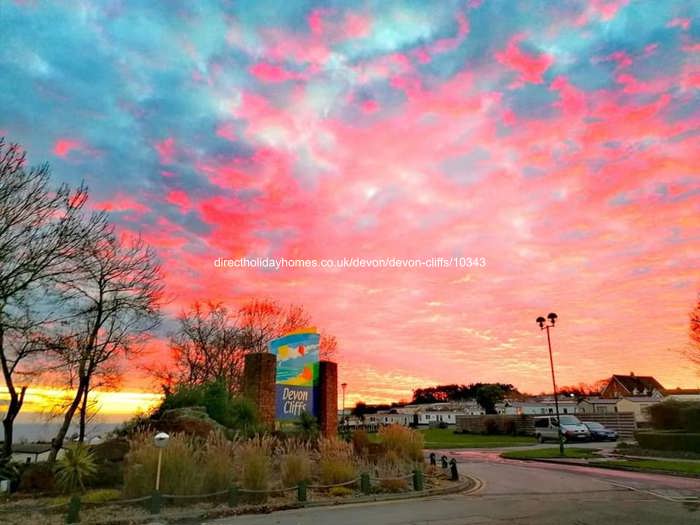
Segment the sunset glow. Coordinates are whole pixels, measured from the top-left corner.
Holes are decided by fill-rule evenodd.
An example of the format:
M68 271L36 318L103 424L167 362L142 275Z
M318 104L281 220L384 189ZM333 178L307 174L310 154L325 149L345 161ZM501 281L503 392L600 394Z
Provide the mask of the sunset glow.
M0 7L2 33L0 134L28 150L30 164L49 162L55 182L88 183L92 208L106 210L122 232L140 233L162 258L168 299L164 324L141 358L122 364L124 392L97 394L103 414L130 414L153 406L159 386L146 374L145 366L168 367L167 334L175 328L175 315L195 301L222 301L234 308L254 296L303 305L320 331L338 337L339 380L348 383L346 403L408 400L414 388L447 383L506 382L532 394L551 389L546 341L534 319L553 310L560 316L552 340L559 384L592 382L615 373L653 375L667 388L700 386L699 370L683 354L688 345L688 317L700 291L700 2L665 0L342 2L189 2L73 1L10 1ZM451 260L451 267L338 267L343 259ZM316 267L215 266L218 258L317 260ZM61 392L31 387L26 411L42 412ZM335 260L334 267L321 267L320 260Z

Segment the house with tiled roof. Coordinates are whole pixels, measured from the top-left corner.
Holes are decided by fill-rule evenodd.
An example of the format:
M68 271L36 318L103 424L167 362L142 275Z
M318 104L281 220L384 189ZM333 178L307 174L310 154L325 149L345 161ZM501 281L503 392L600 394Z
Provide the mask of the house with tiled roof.
M605 387L601 392L600 397L610 399L628 397L632 396L637 397L649 397L663 395L664 388L653 376L638 376L631 372L629 375L624 375L614 374L610 379Z

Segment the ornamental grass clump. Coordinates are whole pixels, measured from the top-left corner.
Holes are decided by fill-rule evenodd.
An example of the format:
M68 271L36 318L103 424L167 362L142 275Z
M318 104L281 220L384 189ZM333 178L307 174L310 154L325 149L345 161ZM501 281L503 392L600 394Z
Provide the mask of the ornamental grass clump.
M201 469L201 452L195 437L182 434L171 434L167 447L163 449L161 470L160 489L161 493L178 495L197 494L202 492L202 482L204 475ZM124 472L124 492L127 497L137 497L147 495L153 492L155 485L159 449L154 445L152 433L145 433L136 434L130 441L130 450L125 459Z
M312 452L311 448L307 442L294 440L291 440L281 445L279 449L279 467L281 483L284 488L296 486L301 482L310 480L312 473Z
M335 438L321 438L318 443L320 457L318 466L320 483L324 485L330 485L348 482L357 478L358 474L357 469L357 461L351 444Z
M267 491L270 487L270 483L272 467L272 455L276 444L276 440L268 436L261 436L250 439L240 445L240 450L239 463L240 473L239 477L240 483L243 489L253 491ZM250 494L246 496L247 501L254 503L260 503L265 501L267 496L264 492Z
M229 488L237 479L236 464L241 455L241 442L239 439L229 440L223 434L210 435L210 436L204 444L201 456L201 468L204 474L202 481L202 492L209 493L220 491Z
M398 425L391 425L380 428L379 432L379 436L386 452L387 458L394 462L401 463L415 463L424 461L423 455L424 441L422 434L414 430Z

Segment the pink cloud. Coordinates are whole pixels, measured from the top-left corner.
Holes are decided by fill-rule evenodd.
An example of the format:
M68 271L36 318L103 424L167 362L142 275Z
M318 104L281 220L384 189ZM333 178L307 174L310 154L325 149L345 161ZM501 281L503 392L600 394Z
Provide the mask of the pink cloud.
M379 105L376 100L369 99L362 102L361 106L363 111L364 112L368 114L374 113L378 111L379 109Z
M288 71L282 67L268 63L263 62L252 65L249 70L251 74L261 81L267 83L276 83L303 78L302 76L296 73Z
M85 148L82 142L78 140L65 138L62 138L55 141L53 148L54 154L60 157L65 157L69 155L72 151Z
M236 135L235 126L231 123L223 123L217 126L216 132L217 136L224 138L232 142L236 140Z
M679 27L683 29L683 30L687 30L689 29L691 24L691 20L688 18L673 18L667 25L667 27Z
M156 143L154 146L158 154L161 164L172 164L174 161L176 150L174 138L170 137Z
M530 54L521 50L519 44L525 38L521 35L517 35L512 37L504 51L496 53L496 59L502 64L512 69L518 73L518 78L515 87L524 83L531 83L538 84L543 82L542 74L549 68L553 61L549 55L543 53L539 54Z
M353 39L362 38L370 34L372 26L372 21L371 17L350 12L346 14L344 21L343 34L344 38Z
M186 211L192 207L189 197L185 191L181 190L171 190L166 196L166 201L170 203L179 207L182 211Z
M149 208L142 204L132 197L122 194L118 194L109 200L99 201L94 203L93 206L95 209L109 212L126 212L130 211L139 214L143 214L149 211Z

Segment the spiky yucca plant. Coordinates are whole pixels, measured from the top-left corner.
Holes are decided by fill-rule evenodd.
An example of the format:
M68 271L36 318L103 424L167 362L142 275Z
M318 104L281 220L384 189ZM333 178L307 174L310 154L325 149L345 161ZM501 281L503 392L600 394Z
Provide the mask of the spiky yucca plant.
M69 445L65 450L65 454L56 462L55 470L56 482L61 489L67 493L72 493L78 491L85 492L85 482L96 473L97 467L94 455L87 446L79 443Z

